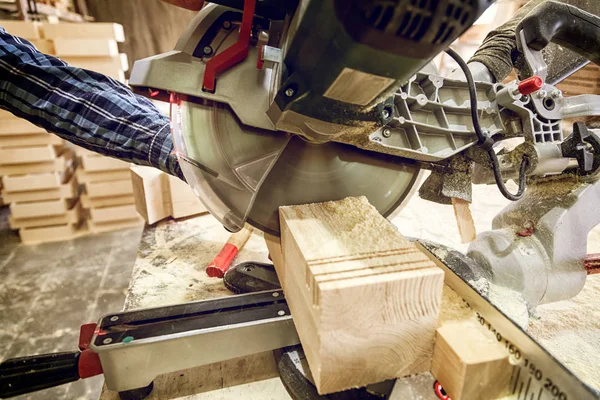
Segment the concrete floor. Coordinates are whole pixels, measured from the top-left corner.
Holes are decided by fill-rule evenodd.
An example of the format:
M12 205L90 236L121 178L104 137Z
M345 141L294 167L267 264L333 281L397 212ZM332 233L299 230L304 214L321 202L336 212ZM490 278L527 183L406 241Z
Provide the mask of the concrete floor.
M91 235L70 241L32 246L20 245L18 235L10 230L7 223L8 210L0 207L0 360L43 353L77 350L80 324L96 322L99 317L112 311L122 309L141 234L141 228L132 229L97 235ZM26 396L17 397L17 399L98 399L104 377L98 376Z

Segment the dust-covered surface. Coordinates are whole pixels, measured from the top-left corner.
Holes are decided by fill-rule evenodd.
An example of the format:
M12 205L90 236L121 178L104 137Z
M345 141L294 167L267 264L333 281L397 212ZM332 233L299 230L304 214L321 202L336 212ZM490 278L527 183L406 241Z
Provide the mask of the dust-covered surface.
M209 215L202 216L179 221L167 220L145 229L142 238L126 299L125 309L161 306L224 296L234 294L224 287L222 279L209 277L205 272L205 268L219 252L230 235L215 218ZM262 234L255 230L251 237L231 265L250 260L267 262L267 253Z
M536 318L531 318L528 332L535 338L552 354L578 376L591 386L600 390L600 341L600 275L590 275L587 280L585 287L580 294L570 300L539 306L536 311Z
M600 368L598 368L600 357L600 275L588 276L588 282L582 292L570 301L540 306L537 310L538 319L530 318L529 333L557 358L586 382L597 387L600 385ZM465 252L469 244L462 244L451 206L432 203L414 196L397 216L392 220L403 235L431 240ZM478 233L491 229L492 218L511 202L502 197L495 185L476 185L473 189L473 203L471 209ZM456 316L448 311L448 304L460 305L462 300L458 295L445 289L440 314L440 322ZM600 253L600 230L597 226L588 236L588 253ZM535 186L530 187L542 191L545 196L552 197L560 188L553 185ZM464 302L462 307L452 307L453 313L462 311L467 315L469 310ZM577 186L578 178L573 177L570 182L573 187ZM509 190L515 192L516 186L509 181ZM496 297L509 297L496 293L495 303L502 302ZM504 302L500 308L510 308L510 304ZM521 306L517 303L517 310L522 310Z

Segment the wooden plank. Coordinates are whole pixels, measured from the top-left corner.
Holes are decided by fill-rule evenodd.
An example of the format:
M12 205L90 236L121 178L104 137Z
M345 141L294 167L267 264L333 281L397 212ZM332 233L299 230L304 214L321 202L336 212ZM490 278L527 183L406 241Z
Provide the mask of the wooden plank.
M0 120L12 119L16 119L19 118L15 116L10 112L6 110L2 109L0 109ZM2 121L2 123L5 123L7 121Z
M312 373L318 392L325 394L430 370L433 345L443 286L443 272L402 235L363 197L324 203L280 208L282 265L275 265ZM276 244L270 243L270 254L277 253Z
M90 182L85 184L87 194L89 198L114 196L131 195L133 194L133 188L132 183L130 178L126 180L113 181L103 182Z
M73 208L65 213L60 215L44 217L19 219L14 217L13 215L9 215L9 224L11 229L15 229L40 227L60 225L73 224L77 225L83 219L83 211L80 203L78 202Z
M176 177L171 175L165 174L167 177L172 211L171 216L176 219L204 213L209 212L193 190L187 183Z
M42 53L50 55L55 55L55 49L54 42L50 40L42 39L39 39L35 40L31 40L31 43Z
M88 219L87 224L88 229L92 233L101 233L115 231L130 228L137 227L141 227L143 224L143 219L139 216L133 219L107 222L97 222L92 219Z
M131 176L135 201L135 206L138 213L148 224L153 224L172 215L172 211L171 199L169 191L169 182L166 174L156 168L148 167L133 166L131 169Z
M1 20L0 24L9 34L23 38L28 40L37 39L41 39L41 34L40 30L41 24L38 22L29 22L13 20Z
M116 41L108 39L75 39L57 38L54 41L56 55L60 57L66 56L83 57L118 56L119 54L118 46Z
M44 37L48 39L66 38L75 39L111 39L117 42L125 42L125 36L122 25L114 23L59 23L57 24L44 24L42 28L44 33Z
M95 208L115 206L122 205L134 204L135 200L133 195L128 195L105 197L91 198L86 194L82 194L80 197L84 208Z
M130 164L121 160L110 157L103 156L99 156L94 154L95 155L82 155L82 165L83 169L89 172L118 170L129 169Z
M488 331L480 326L474 318L466 321L446 323L437 330L431 372L442 385L450 397L454 400L482 400L502 398L509 393L505 392L509 386L510 376L513 371L508 359L508 353L503 345Z
M62 149L51 145L47 145L43 146L36 146L17 148L0 148L0 165L7 165L22 164L44 162L55 160L61 153Z
M127 205L111 206L99 208L92 208L89 210L90 216L94 221L96 223L101 223L126 220L137 219L138 215L134 204Z
M12 118L7 118L2 120L0 124L0 135L18 135L46 133L46 130L35 125L23 119L18 118L13 116Z
M473 241L476 237L476 230L473 218L469 206L469 202L458 198L452 198L452 203L457 224L462 243L468 243Z
M133 166L131 169L131 174L136 202L136 208L138 212L148 224L153 224L163 219L171 216L176 219L204 213L208 211L195 194L189 185L177 178L169 175L157 169L150 167Z
M62 199L72 199L78 197L79 189L77 180L74 176L68 183L62 184L59 188L55 188L31 191L19 192L8 192L4 190L2 192L2 197L6 203L25 202L35 202Z
M56 242L60 241L71 240L86 234L86 231L80 229L80 227L75 224L67 224L61 225L47 227L25 228L20 229L19 233L22 243L26 245L32 245L50 242Z
M20 203L11 203L9 207L10 207L11 214L14 218L23 219L39 217L55 216L64 214L74 206L76 202L74 199L61 199L57 200L53 200L36 202Z
M53 134L47 133L40 133L36 134L27 134L5 135L0 135L0 148L22 147L50 145L61 145L65 143L63 139Z
M128 71L128 63L127 54L122 53L117 56L111 57L61 57L62 60L73 66L103 73L106 71Z
M0 164L0 175L18 175L38 173L61 171L65 169L72 161L71 159L72 153L66 152L54 160L50 161L34 163L4 165Z
M58 188L64 183L69 180L72 174L72 171L66 171L62 172L54 172L38 174L34 174L11 176L5 176L3 179L4 190L10 192L32 191L45 189Z

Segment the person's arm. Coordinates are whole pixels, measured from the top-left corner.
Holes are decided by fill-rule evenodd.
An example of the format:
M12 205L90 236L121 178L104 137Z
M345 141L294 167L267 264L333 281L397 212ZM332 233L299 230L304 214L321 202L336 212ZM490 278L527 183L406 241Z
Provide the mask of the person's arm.
M10 35L0 25L0 107L77 145L98 153L142 165L152 166L184 179L176 157L172 152L174 148L170 132L169 118L161 113L150 101L141 96L132 93L128 87L113 79L98 73L70 66L57 58L40 53L32 44L23 39Z

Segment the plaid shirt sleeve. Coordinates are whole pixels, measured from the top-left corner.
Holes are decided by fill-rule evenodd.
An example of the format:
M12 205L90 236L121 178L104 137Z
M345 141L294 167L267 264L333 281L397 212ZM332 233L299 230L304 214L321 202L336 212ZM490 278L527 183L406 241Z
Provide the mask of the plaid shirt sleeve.
M70 66L59 59L39 52L34 45L23 39L10 35L0 25L0 107L41 127L77 145L98 153L142 165L153 166L183 179L183 175L175 156L171 154L173 149L169 120L147 99L133 93L128 87L113 79L98 73Z

